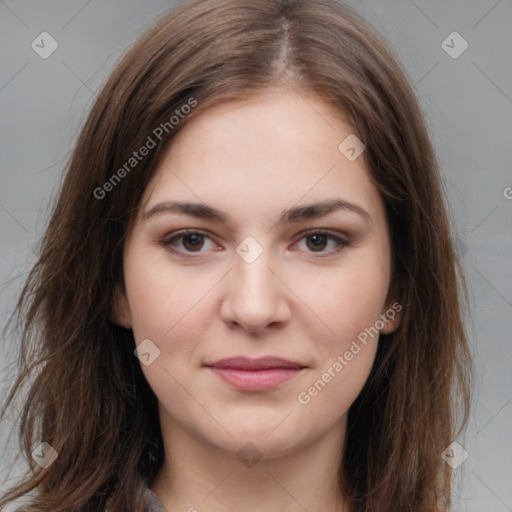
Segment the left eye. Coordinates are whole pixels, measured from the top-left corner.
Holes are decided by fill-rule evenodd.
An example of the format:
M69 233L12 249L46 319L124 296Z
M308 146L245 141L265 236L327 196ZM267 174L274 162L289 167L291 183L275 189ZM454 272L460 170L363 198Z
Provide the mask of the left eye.
M207 234L199 231L187 230L178 233L173 236L162 241L161 244L172 252L177 254L188 253L200 253L205 244L205 240L213 241ZM302 234L300 240L305 239L307 248L312 252L321 254L339 251L350 243L329 232L325 231L316 231L312 230ZM329 242L333 243L335 247L329 251L324 251ZM176 245L181 245L181 248L177 248Z
M348 242L329 232L325 231L313 231L315 230L306 232L302 235L301 240L304 239L311 241L306 243L307 248L313 248L312 252L315 253L328 254L332 252L336 253L350 244ZM335 247L329 251L322 250L327 246L329 242L333 242Z

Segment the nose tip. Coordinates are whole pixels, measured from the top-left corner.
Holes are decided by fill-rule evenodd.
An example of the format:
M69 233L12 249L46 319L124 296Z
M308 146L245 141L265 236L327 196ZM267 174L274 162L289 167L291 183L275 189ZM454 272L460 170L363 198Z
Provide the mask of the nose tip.
M285 289L270 268L267 259L262 253L257 259L249 263L241 256L238 260L235 268L226 281L221 306L221 314L223 321L232 328L240 328L253 337L257 336L267 329L285 323L289 318L289 308L286 300Z

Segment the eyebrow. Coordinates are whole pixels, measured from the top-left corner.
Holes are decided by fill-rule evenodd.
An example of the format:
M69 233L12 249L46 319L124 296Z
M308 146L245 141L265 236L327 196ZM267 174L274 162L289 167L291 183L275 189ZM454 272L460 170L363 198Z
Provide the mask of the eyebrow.
M298 222L302 220L319 218L339 210L347 211L355 213L362 217L368 224L372 224L372 219L368 212L358 205L341 199L334 199L326 201L317 202L302 206L290 208L282 212L279 221L282 224L289 224ZM161 213L175 213L192 216L201 219L216 221L229 225L230 223L230 217L224 212L207 204L182 201L166 201L157 204L144 213L144 218L147 219Z

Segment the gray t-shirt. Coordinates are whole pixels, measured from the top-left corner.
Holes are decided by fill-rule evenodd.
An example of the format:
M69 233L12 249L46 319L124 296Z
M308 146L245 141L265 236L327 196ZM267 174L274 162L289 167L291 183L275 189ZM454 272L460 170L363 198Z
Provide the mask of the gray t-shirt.
M146 487L144 490L144 496L145 500L144 507L145 512L167 512L167 511L160 501L157 495L150 489Z

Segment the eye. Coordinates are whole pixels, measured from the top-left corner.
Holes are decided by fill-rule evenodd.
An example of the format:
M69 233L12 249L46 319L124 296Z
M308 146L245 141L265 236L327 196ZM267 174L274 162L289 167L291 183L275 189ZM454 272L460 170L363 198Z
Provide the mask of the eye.
M306 251L311 250L309 252L318 253L322 256L327 255L341 251L344 247L348 246L349 242L328 231L314 230L310 230L302 234L301 240L306 238ZM330 241L334 246L334 248L328 251L324 250Z
M160 244L174 253L200 253L202 248L205 246L205 240L207 239L211 241L211 238L205 233L195 230L185 230L163 240ZM182 247L176 248L177 245Z
M205 241L208 240L214 245L210 236L203 232L189 229L176 233L160 242L163 247L176 254L189 254L196 253L200 254L205 246ZM345 247L349 245L349 242L330 232L319 230L310 230L302 234L300 240L306 239L306 249L300 249L308 252L317 253L321 256L339 252ZM335 246L331 250L325 251L326 246L330 243ZM296 242L295 246L299 245Z

